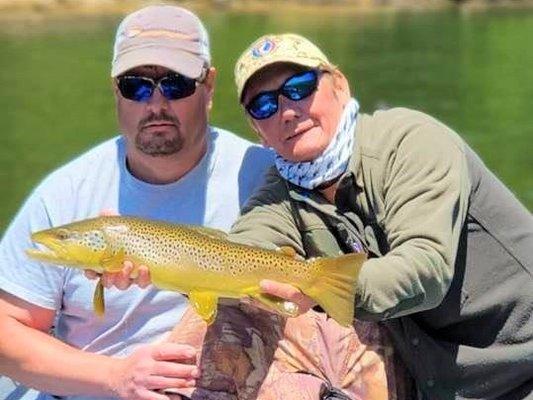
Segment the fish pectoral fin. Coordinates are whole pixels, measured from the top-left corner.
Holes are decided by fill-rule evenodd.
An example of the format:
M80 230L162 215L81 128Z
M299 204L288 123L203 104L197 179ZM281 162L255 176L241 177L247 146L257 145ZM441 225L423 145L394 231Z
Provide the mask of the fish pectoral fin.
M97 284L95 290L93 297L93 307L96 314L97 315L101 317L104 315L105 311L104 291L104 287L102 281L102 279L99 279Z
M100 260L100 265L103 267L104 271L115 273L116 272L121 272L125 258L125 252L123 248L121 248L117 251L113 251L108 248L104 253L104 256Z
M188 296L191 305L204 321L209 325L214 322L217 312L217 308L218 296L211 292L191 291Z
M270 309L276 311L282 315L288 317L296 317L299 313L299 309L298 305L292 302L283 299L278 297L263 293L257 293L250 296L255 299Z

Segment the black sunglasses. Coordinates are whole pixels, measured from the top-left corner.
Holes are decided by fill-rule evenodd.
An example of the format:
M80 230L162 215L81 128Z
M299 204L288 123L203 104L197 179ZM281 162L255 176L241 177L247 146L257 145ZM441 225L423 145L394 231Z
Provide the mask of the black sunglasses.
M190 96L195 92L198 81L175 73L173 73L156 80L143 76L127 75L121 76L117 78L117 86L122 96L127 99L139 102L145 102L149 100L153 94L156 86L167 100L176 100Z
M318 75L318 71L314 70L310 70L295 74L290 77L276 90L261 92L252 98L245 108L252 117L257 120L267 119L277 112L279 106L278 99L280 94L291 100L296 101L301 100L311 95L317 89Z

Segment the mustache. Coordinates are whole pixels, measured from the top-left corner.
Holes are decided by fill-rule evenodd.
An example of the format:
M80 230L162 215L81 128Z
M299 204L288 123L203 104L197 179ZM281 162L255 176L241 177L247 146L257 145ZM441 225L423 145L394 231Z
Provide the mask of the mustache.
M179 127L181 125L179 119L173 116L168 114L164 111L160 112L162 113L155 114L157 113L152 113L148 115L139 121L138 128L140 129L146 125L153 122L170 122L174 124Z

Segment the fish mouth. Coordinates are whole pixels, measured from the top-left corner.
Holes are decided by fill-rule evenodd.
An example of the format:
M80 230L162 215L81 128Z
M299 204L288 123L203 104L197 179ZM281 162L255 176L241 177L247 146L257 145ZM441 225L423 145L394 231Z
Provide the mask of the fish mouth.
M39 261L42 261L52 263L56 263L66 261L54 251L49 249L42 250L40 249L26 249L26 253L29 257Z
M87 258L87 254L78 254L79 249L74 248L63 240L50 235L49 231L43 231L32 234L31 239L37 246L32 248L26 249L25 252L31 259L49 264L71 267L81 269L91 269L97 272L103 272L102 266L98 264L98 259Z
M69 256L59 241L54 239L43 233L38 232L31 235L31 237L33 242L41 245L37 248L26 249L26 254L33 259L44 262L56 264L72 265L74 261Z
M94 265L89 261L81 261L71 255L61 248L58 248L57 251L49 248L43 249L34 248L25 250L27 256L37 261L58 266L70 267L80 269L90 269L102 274L105 270L99 265Z

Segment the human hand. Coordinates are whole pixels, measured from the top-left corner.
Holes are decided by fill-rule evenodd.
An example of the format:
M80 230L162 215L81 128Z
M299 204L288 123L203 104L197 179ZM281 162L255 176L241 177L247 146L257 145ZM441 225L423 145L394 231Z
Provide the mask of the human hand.
M262 292L271 295L281 298L295 304L298 308L298 315L304 314L317 304L315 301L303 293L297 288L289 284L279 282L271 280L265 279L260 281L260 288Z
M199 368L195 365L197 352L193 347L182 344L167 342L141 346L129 356L124 358L117 358L110 377L109 383L114 395L121 399L144 400L165 400L176 399L176 396L164 394L160 391L168 389L191 388L196 385L196 379L199 375Z
M123 264L123 269L119 272L113 273L109 272L105 272L101 274L91 270L85 270L84 273L88 279L102 279L102 284L107 288L114 286L121 290L126 290L133 284L135 284L141 288L145 288L151 284L150 272L147 266L141 265L137 267L130 261L126 260ZM137 272L134 278L132 276L132 272L136 269Z

